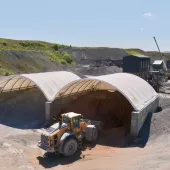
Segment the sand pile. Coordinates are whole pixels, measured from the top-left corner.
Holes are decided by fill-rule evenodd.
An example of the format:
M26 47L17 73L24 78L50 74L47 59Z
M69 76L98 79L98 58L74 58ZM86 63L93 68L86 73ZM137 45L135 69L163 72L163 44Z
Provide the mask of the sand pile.
M27 90L19 92L15 92L5 93L1 94L0 103L0 111L1 109L0 118L0 123L8 126L22 129L37 128L42 124L45 122L45 111L44 104L46 100L42 93L38 89L34 88L34 89Z

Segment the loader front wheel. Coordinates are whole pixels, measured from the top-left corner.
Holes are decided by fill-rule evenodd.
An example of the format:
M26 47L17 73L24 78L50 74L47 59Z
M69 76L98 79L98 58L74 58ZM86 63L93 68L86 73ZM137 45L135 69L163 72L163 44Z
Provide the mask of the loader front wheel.
M63 147L63 155L66 156L71 156L75 154L78 148L78 144L76 140L77 139L71 138L67 140L66 140Z

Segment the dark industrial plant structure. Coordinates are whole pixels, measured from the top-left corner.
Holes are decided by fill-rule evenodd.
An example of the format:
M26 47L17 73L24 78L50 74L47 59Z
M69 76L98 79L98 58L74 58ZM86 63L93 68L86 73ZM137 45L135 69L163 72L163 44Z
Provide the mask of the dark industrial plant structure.
M130 55L123 57L123 72L130 73L137 75L145 79L146 79L147 74L150 70L150 57L146 56L134 55Z

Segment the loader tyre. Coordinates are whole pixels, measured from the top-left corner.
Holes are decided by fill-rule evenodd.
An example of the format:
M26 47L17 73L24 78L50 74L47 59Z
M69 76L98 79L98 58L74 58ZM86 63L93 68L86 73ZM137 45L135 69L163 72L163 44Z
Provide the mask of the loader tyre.
M75 154L78 148L78 144L76 140L77 139L71 138L69 138L69 139L65 141L63 148L63 155L66 156L71 156Z

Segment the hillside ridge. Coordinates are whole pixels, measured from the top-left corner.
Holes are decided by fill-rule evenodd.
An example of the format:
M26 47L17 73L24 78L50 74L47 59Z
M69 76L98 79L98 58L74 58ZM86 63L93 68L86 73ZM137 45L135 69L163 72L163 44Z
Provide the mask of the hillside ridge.
M146 55L151 57L151 60L159 59L161 55L157 52L151 51L146 51L139 49L130 48L130 49L115 48L105 47L77 47L69 45L65 45L56 43L51 43L43 41L21 40L16 40L0 38L0 75L5 75L5 76L13 74L28 73L51 71L58 70L56 71L64 70L68 70L68 71L72 70L74 72L77 65L83 65L92 63L90 60L96 60L111 59L122 60L123 57L130 54L135 55ZM164 55L165 60L169 59L170 53L166 52Z

